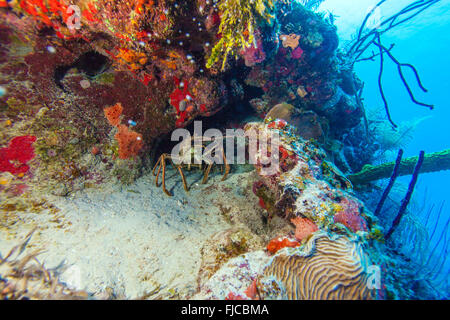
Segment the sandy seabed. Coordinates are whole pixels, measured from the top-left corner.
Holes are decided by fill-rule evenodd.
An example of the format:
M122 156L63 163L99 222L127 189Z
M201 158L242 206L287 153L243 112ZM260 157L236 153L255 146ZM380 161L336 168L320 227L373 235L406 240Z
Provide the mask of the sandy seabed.
M19 221L7 229L0 229L0 252L6 252L35 227L37 227L26 250L44 249L37 257L48 269L57 268L62 281L72 288L85 290L99 297L167 299L190 298L199 290L199 274L202 258L201 250L205 243L216 235L234 229L244 229L264 243L287 226L279 219L267 224L263 217L263 212L251 190L256 174L252 172L232 174L223 182L219 173L210 178L207 184L201 185L201 173L188 173L187 178L190 184L189 194L183 190L180 177L172 170L166 177L167 188L175 195L169 198L161 189L155 186L155 179L151 174L144 176L131 185L108 185L99 189L90 189L65 197L46 196L47 200L61 210L57 214L44 211L39 213L23 212L17 213Z

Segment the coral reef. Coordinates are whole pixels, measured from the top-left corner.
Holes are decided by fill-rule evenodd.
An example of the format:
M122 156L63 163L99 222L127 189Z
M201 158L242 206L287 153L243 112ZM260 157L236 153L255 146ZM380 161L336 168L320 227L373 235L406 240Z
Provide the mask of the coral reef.
M244 129L248 135L251 131L260 139L264 139L276 131L279 135L279 143L274 146L280 150L273 150L274 144L267 150L255 149L255 166L260 178L253 185L253 192L258 197L261 207L268 211L270 217L275 214L295 225L295 232L271 240L267 245L266 252L257 251L244 254L230 260L205 282L200 287L200 292L197 297L216 299L374 299L383 296L384 292L382 287L373 288L370 284L370 275L371 257L383 261L382 257L368 247L369 243L376 246L373 242L380 239L380 230L375 217L365 209L363 204L351 194L351 184L339 170L325 160L325 153L319 147L297 135L294 128L284 120L277 119L271 120L267 119L261 123L247 123ZM280 162L279 167L268 175L261 160L266 153L280 153Z
M120 176L137 177L134 161L151 162L143 154L151 154L161 139L175 128L188 126L195 118L212 116L244 96L244 88L260 88L263 95L251 97L258 106L257 113L263 116L273 105L288 101L299 115L294 124L305 139L313 138L322 143L329 137L338 138L343 122L353 127L362 116L353 102L341 88L335 71L340 68L335 56L338 40L335 27L299 3L287 1L187 1L175 4L170 1L75 1L81 12L79 21L72 16L65 1L22 1L6 2L0 18L2 62L0 69L0 83L7 92L1 97L2 121L11 121L0 143L5 144L17 134L19 126L29 128L25 134L36 136L36 159L44 164L44 168L31 168L41 185L48 180L47 187L66 171L77 172L72 179L78 186L89 176L102 176L103 181L115 179L114 172L121 172ZM104 107L121 104L122 125L133 124L114 136L104 118ZM234 67L245 66L246 70L238 77L229 78ZM108 119L110 125L118 127L119 119ZM118 160L130 160L128 174L125 165ZM93 186L101 180L97 178L86 183ZM104 173L102 167L118 167ZM80 187L67 185L69 192ZM87 173L85 167L96 167Z
M396 148L398 141L409 134L412 124L393 136L374 119L367 118L362 100L363 84L352 70L356 62L381 57L379 87L389 122L394 126L381 83L385 56L393 61L412 101L427 108L432 106L416 100L403 74L405 68L412 70L421 90L426 92L414 66L398 61L382 43L380 35L393 27L396 17L427 8L434 1L423 1L386 20L391 25L382 31L366 30L365 25L373 11L368 14L348 52L338 49L339 41L332 17L314 12L323 1L257 0L191 0L187 1L105 0L0 0L0 167L1 227L8 229L22 218L19 212L59 211L41 195L66 197L74 192L120 182L120 188L148 172L156 161L156 186L161 170L164 193L172 195L165 187L166 171L170 134L177 128L192 129L194 120L199 119L221 128L242 128L247 135L256 134L260 142L278 135L280 139L273 149L265 150L261 143L246 151L251 158L254 172L242 179L239 191L249 199L254 211L244 212L213 203L229 225L203 243L198 263L197 297L227 299L370 299L396 295L395 279L382 275L388 286L369 290L369 263L375 263L392 270L406 262L395 260L396 252L387 250L384 234L377 218L356 194L353 187L370 188L369 182L390 176L395 164L369 165L384 151ZM0 263L0 298L88 298L87 294L70 290L38 262L35 254L12 260L15 248ZM450 169L450 150L424 156L420 173ZM416 157L398 162L398 175L411 174L417 161ZM186 192L200 185L185 177L181 167L176 167ZM201 196L228 192L214 181ZM400 231L410 216L405 207L394 224ZM272 173L266 175L267 157L275 157L280 163ZM367 58L361 57L371 44L380 50ZM182 208L188 201L175 195L172 199ZM207 180L212 164L208 163L203 183ZM230 173L230 166L225 162L224 179Z
M305 234L309 234L314 230L320 229L327 230L334 230L343 227L351 233L358 232L370 232L371 226L375 224L375 219L369 212L365 212L363 204L351 194L351 184L343 174L332 164L326 161L324 151L310 141L304 140L295 134L295 129L286 123L282 128L272 126L278 120L266 121L263 123L248 123L245 128L246 132L256 132L259 137L270 136L271 130L280 133L280 151L281 155L279 168L274 174L268 175L262 173L263 165L256 163L256 171L261 173L259 183L254 185L254 193L258 196L270 215L276 214L294 221L299 227L298 236L303 239ZM262 150L257 150L258 155ZM321 201L316 201L317 197Z
M359 300L376 299L381 292L370 288L370 276L369 267L371 262L364 250L363 245L358 240L339 235L331 236L320 231L301 246L288 246L280 250L272 257L261 251L256 251L241 255L230 260L221 268L202 286L200 292L193 298L206 299L226 299L230 300L271 299L320 300L326 299Z

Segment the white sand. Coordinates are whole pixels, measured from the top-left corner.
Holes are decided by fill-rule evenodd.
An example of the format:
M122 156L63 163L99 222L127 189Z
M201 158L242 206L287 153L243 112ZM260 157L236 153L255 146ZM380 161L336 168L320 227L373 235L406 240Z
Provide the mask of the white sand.
M39 226L30 242L29 250L43 247L46 251L39 255L39 259L48 268L54 268L62 263L69 268L62 272L61 279L74 287L98 294L111 289L119 298L137 298L149 293L148 298L190 298L197 290L197 276L201 261L200 249L205 241L218 232L228 229L233 225L233 216L240 216L240 220L246 220L252 229L264 228L257 199L251 192L252 173L231 174L226 181L220 182L221 175L217 174L204 185L200 185L200 173L187 175L192 188L188 194L183 190L180 177L172 170L167 177L168 188L174 193L173 197L166 196L160 188L156 188L153 175L144 176L131 186L114 185L100 191L93 189L64 198L47 196L47 200L62 210L56 216L60 218L55 221L55 215L47 212L35 213L19 213L21 220L7 231L0 231L0 251L4 253L10 248L34 226ZM220 207L227 209L227 222ZM16 240L11 239L11 233L16 233Z

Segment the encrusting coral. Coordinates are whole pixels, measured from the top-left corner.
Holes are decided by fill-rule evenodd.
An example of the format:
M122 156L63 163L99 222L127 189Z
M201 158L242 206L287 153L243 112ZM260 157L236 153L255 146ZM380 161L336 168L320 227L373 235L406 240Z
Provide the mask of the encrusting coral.
M363 167L361 171L348 176L349 180L356 185L365 184L372 181L390 177L395 164L395 162L390 162L379 165L367 165ZM450 169L450 149L428 154L425 155L423 164L421 168L421 173L432 172L436 172ZM399 176L412 174L418 158L417 156L401 160L399 170Z
M104 110L105 117L112 126L117 126L119 125L121 120L120 118L121 114L122 116L123 108L120 102L114 105L106 108Z
M293 241L287 238L275 238L270 241L267 246L267 250L272 254L274 254L278 251L284 248L289 247L297 247L301 244L297 241Z
M299 241L306 239L311 236L314 232L318 231L318 229L316 225L309 219L307 218L297 217L293 219L291 219L291 222L296 226L295 235L296 239Z
M264 123L246 123L245 130L248 134L255 133L260 137L270 137L275 132L280 135L278 151L281 155L278 168L270 175L264 174L264 165L257 160L255 166L260 176L260 182L254 185L254 192L268 211L269 217L273 214L290 219L297 227L297 240L301 240L319 229L326 230L332 230L345 229L351 234L359 232L364 233L370 233L370 228L375 221L369 212L365 212L363 204L351 194L352 185L342 173L332 164L327 161L324 151L311 141L304 140L296 134L296 129L285 121L266 119ZM265 150L258 149L255 155L256 159L263 159ZM278 150L270 150L271 154Z
M290 34L288 35L281 35L280 38L282 41L283 47L289 47L293 50L297 48L299 44L299 41L301 36L299 35L294 34Z

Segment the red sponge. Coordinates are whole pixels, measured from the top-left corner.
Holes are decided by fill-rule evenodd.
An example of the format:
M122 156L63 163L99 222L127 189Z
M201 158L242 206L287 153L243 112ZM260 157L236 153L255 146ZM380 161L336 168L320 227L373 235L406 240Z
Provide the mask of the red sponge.
M36 136L19 136L12 139L9 144L8 147L0 148L0 172L9 172L12 174L26 173L29 169L29 167L26 163L34 158L35 156L33 144L36 140Z

